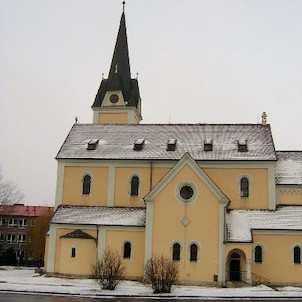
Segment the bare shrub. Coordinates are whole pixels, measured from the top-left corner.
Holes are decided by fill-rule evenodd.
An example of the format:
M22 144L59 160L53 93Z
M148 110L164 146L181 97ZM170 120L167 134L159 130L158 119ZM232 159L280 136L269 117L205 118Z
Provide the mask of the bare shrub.
M149 259L145 267L145 281L151 285L154 293L170 293L173 285L177 284L179 274L178 267L177 263L170 259L166 257L162 256L156 256L156 255Z
M93 268L93 276L101 286L102 289L113 290L115 289L119 282L124 276L124 267L122 262L122 258L118 252L110 247L107 247L101 260L100 259L97 263Z

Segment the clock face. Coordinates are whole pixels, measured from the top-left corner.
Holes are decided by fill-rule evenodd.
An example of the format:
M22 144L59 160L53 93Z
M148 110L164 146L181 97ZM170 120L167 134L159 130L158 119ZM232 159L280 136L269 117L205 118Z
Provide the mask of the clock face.
M117 103L119 99L118 95L116 94L112 94L110 97L110 102L113 103Z

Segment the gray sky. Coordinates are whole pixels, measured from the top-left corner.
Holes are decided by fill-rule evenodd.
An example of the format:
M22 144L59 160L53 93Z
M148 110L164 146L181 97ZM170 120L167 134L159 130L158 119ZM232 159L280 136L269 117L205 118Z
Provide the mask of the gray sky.
M302 16L302 1L295 0L127 0L126 5L126 17L132 76L138 72L143 108L143 123L260 123L261 112L266 111L271 125L277 150L302 150L301 132L302 128ZM122 0L0 0L0 156L0 162L5 179L15 181L26 196L25 203L52 205L54 201L56 174L56 162L54 158L74 122L74 118L78 115L80 123L92 123L92 106L103 72L107 78L122 9Z

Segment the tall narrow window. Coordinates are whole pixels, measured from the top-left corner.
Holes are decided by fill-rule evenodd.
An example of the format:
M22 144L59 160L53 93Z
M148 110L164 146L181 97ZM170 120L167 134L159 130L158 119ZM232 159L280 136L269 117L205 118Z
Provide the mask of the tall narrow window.
M180 259L180 248L181 248L179 243L175 243L173 244L172 259L175 261L179 261Z
M130 242L126 242L125 241L124 246L123 258L127 258L127 259L131 258L131 244Z
M83 183L82 194L86 194L84 195L88 194L86 195L90 194L91 186L91 176L87 175L85 175L83 179Z
M299 264L301 264L301 251L300 247L296 246L295 246L293 251L294 253L294 263Z
M131 190L130 195L133 196L138 196L139 190L139 177L137 176L133 176L131 180Z
M249 197L249 181L247 177L242 177L240 181L240 196L243 197Z
M262 263L262 247L258 245L255 247L254 256L255 262L260 263Z
M191 244L190 247L190 261L197 261L198 252L198 248L196 244Z
M76 248L73 247L71 250L71 256L72 258L76 257Z

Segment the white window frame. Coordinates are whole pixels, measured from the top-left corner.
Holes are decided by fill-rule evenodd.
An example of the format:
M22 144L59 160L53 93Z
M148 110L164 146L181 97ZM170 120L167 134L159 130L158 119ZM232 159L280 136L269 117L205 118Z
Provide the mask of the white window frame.
M18 243L26 243L26 234L18 234L17 244Z
M9 218L8 223L8 227L14 227L18 226L18 219L16 218ZM12 220L12 224L11 222Z
M27 218L21 218L23 219L19 219L19 227L22 228L26 228L28 226L28 222Z
M7 234L7 242L8 244L12 244L16 243L16 234Z

